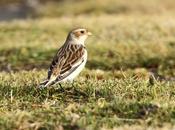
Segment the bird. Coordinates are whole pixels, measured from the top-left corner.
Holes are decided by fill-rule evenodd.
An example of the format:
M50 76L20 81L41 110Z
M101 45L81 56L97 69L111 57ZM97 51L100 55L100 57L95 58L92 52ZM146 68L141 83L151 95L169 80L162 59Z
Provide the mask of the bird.
M73 82L73 81L79 74L83 69L84 68L87 61L87 51L85 46L85 42L88 37L89 36L93 34L87 29L83 28L75 28L69 32L66 39L64 43L58 50L53 58L53 59L48 70L48 72L46 80L45 80L39 84L39 88L45 88L55 84L59 84L62 89L61 83L64 82Z

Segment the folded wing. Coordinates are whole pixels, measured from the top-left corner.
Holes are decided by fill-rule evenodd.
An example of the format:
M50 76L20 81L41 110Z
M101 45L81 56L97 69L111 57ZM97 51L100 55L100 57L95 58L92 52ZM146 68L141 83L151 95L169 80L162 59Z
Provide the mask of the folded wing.
M83 61L83 56L85 52L85 50L84 46L81 45L72 44L68 45L59 49L57 53L53 59L52 63L51 64L48 73L48 79L39 85L43 85L40 87L46 87L53 84L57 82L59 82L64 79L77 69L79 66Z

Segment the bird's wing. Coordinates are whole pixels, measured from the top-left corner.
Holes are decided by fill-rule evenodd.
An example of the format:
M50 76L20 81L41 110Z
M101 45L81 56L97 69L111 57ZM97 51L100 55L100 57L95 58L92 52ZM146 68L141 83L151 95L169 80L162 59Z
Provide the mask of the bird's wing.
M61 75L62 75L70 70L70 69L78 64L83 60L83 56L85 52L85 50L84 46L80 45L70 45L69 54L66 60L66 61L61 69L60 74Z
M72 73L84 62L84 58L83 57L85 53L85 47L81 46L81 47L77 49L77 50L72 53L72 55L70 55L69 59L68 57L60 72L60 74L57 78L56 82L60 81L67 77Z
M66 47L59 50L57 54L54 58L51 65L50 64L50 68L48 72L48 80L50 81L54 81L56 78L61 77L65 77L65 73L67 75L68 73L72 73L73 68L77 66L83 59L82 57L83 57L85 51L84 46L80 45L71 44Z
M54 57L49 68L48 73L48 78L47 79L49 80L53 78L51 77L55 77L59 74L62 67L66 60L67 55L66 51L66 47L64 46L62 46L58 51Z
M57 77L55 81L50 84L51 85L56 84L54 83L58 83L67 77L77 69L84 61L84 59L82 59L81 62L80 62L77 64L73 66L67 71L63 74Z

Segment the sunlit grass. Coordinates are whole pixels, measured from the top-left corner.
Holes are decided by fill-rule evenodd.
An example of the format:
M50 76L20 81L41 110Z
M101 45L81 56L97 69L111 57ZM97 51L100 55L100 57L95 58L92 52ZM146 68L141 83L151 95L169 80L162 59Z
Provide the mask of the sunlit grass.
M1 33L0 34L1 44L0 61L1 70L7 70L9 66L11 70L27 69L38 68L47 68L50 63L50 61L57 49L59 47L63 44L67 34L73 27L79 26L83 26L88 28L94 35L87 40L86 44L89 55L88 58L87 68L92 69L112 70L116 70L141 67L149 69L156 68L161 74L169 76L173 76L175 75L173 70L175 65L175 58L174 56L175 50L174 46L175 42L174 36L175 32L175 24L173 21L173 17L171 18L163 15L162 17L155 17L141 16L138 20L136 16L116 16L118 17L104 15L97 19L93 16L87 18L84 16L77 17L77 19L68 18L60 17L62 18L46 19L48 18L34 20L22 21L15 21L7 23L1 23L0 26ZM111 19L110 24L108 23L108 19Z
M105 127L110 128L114 126L120 126L124 124L129 124L152 125L160 125L167 122L173 124L174 120L174 83L166 83L157 81L152 87L148 81L142 78L131 77L120 79L114 78L108 71L107 75L110 77L103 79L105 78L98 79L100 72L93 74L89 71L85 71L77 80L74 84L62 84L65 90L63 92L59 87L59 85L55 85L51 88L41 90L36 88L36 87L44 73L44 71L20 71L22 72L9 74L5 73L0 73L0 92L1 90L0 99L1 105L0 112L1 110L0 122L1 126L6 129L19 128L29 129L30 128L36 128L55 129L59 126L67 129L67 127L73 129L74 127L78 128L96 128ZM89 74L92 76L85 77Z

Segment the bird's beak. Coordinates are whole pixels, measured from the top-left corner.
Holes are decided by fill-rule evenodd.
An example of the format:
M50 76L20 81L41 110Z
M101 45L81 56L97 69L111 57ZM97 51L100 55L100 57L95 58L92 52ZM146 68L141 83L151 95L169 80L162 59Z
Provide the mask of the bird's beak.
M88 32L87 35L90 36L93 34L90 32Z

